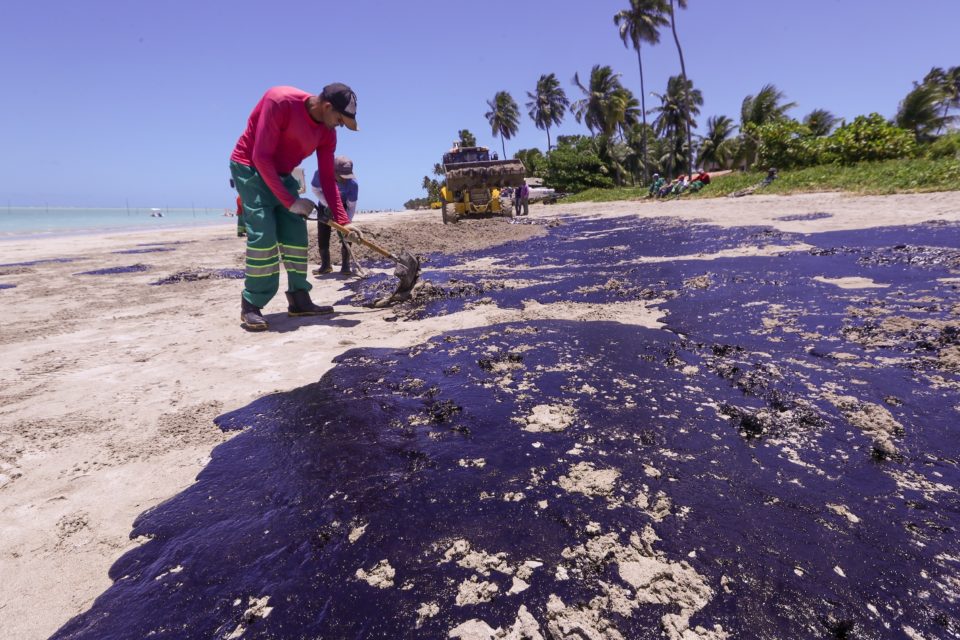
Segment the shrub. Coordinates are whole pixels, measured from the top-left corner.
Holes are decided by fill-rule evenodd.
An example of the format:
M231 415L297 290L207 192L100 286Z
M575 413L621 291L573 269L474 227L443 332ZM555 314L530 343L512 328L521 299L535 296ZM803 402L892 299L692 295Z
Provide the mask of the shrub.
M430 206L430 200L427 198L414 198L405 202L403 205L405 210L413 210L417 209L426 208Z
M595 149L592 140L584 136L562 136L558 141L559 145L548 153L542 167L537 169L543 174L545 185L561 192L574 193L593 187L606 188L613 186L613 181Z
M933 159L953 158L960 161L960 131L956 131L942 136L923 148L923 155L928 158Z
M537 148L521 149L514 154L514 158L519 160L524 164L527 177L539 176L545 159L543 153Z
M852 164L863 161L874 161L909 157L916 152L916 143L913 133L890 124L879 114L873 113L868 116L858 116L851 122L840 127L828 138L823 153L827 155L821 161L830 161L845 164Z
M853 164L865 161L876 161L909 157L915 155L917 148L914 136L910 131L892 125L876 112L867 116L858 116L853 122L843 125L828 137L813 137L809 128L795 120L784 119L762 125L746 124L743 132L757 143L757 156L756 167L801 168L818 164ZM930 152L943 154L935 157L949 156L956 152L958 142L945 142Z
M756 166L762 168L772 167L783 168L796 168L808 166L816 163L821 144L818 139L813 137L809 128L796 120L786 118L760 125L749 123L745 126L745 133L757 142L757 155Z

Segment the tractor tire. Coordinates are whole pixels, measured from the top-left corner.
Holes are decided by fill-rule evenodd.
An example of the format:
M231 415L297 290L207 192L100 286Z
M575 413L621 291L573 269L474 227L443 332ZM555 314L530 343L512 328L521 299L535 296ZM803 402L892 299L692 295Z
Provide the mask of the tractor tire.
M457 218L455 203L449 203L445 201L442 201L441 206L442 219L444 224L457 223Z

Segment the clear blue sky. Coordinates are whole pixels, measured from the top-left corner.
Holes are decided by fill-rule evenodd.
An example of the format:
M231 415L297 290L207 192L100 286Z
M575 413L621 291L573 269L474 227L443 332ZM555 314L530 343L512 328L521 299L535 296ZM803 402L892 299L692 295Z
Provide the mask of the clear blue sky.
M163 2L36 0L6 3L0 29L0 205L125 206L229 207L233 200L228 184L228 157L252 107L268 87L287 83L315 93L332 80L349 83L358 93L360 133L341 130L339 152L353 157L361 187L360 209L395 208L411 197L424 196L420 183L463 127L472 131L481 143L500 150L484 117L487 102L499 89L511 92L523 114L519 135L506 143L509 156L522 147L546 147L546 137L526 116L527 95L541 73L555 72L572 100L579 96L571 81L575 71L588 78L592 64L612 65L628 88L640 94L636 55L621 44L611 18L627 0L548 1L297 2L172 0ZM706 98L699 121L721 113L738 120L741 100L772 82L799 106L790 114L798 118L819 107L846 118L874 111L890 118L904 95L931 67L960 65L960 0L922 0L906 4L889 0L691 0L677 18L689 76ZM663 92L668 77L679 72L677 53L668 28L659 46L644 48L646 91ZM587 133L570 116L553 134ZM311 174L316 165L310 158L303 164Z

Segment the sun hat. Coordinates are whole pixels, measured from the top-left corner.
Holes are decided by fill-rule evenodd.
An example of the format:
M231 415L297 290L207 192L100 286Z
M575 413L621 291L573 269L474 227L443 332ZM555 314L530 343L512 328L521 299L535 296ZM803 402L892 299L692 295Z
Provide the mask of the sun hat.
M342 83L333 83L324 87L320 97L324 100L331 103L336 111L343 116L345 126L354 131L358 130L356 119L356 95L350 87Z
M337 156L334 161L335 167L335 173L338 177L346 179L355 179L353 172L353 162L349 157L343 156Z

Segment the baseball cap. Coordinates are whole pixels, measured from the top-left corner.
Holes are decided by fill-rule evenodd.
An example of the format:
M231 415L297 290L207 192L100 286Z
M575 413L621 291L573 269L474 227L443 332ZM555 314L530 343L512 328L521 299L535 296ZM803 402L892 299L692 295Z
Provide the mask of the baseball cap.
M337 112L343 116L345 125L350 129L354 131L358 130L356 119L356 95L350 87L342 83L333 83L324 87L320 97L324 100L329 102L333 105Z
M336 156L334 161L335 167L335 174L339 177L347 179L355 179L353 172L353 162L349 157L343 156Z

